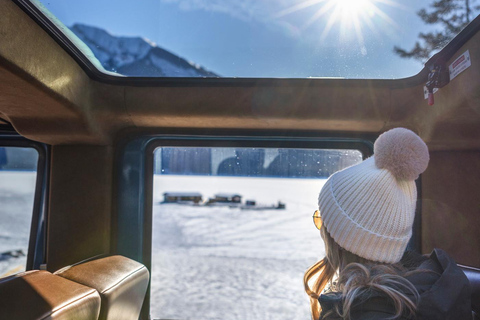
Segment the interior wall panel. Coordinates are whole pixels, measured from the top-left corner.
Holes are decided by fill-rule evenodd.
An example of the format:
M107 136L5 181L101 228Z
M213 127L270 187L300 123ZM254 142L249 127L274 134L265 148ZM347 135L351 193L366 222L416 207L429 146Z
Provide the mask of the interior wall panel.
M48 216L48 223L47 270L52 271L97 255L109 253L110 247L110 226L112 190L112 161L113 153L111 147L81 145L83 146L52 146L52 162L50 190L54 190L50 197L50 206Z
M480 222L480 151L462 151L444 152L431 152L429 167L422 177L422 251L427 254L434 248L441 248L448 252L458 263L476 267L480 267Z

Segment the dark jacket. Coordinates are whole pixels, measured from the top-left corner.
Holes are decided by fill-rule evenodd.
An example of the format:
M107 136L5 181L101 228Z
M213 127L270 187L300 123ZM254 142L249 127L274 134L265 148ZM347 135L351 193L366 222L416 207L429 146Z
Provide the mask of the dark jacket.
M412 266L421 270L430 270L434 272L419 272L406 277L415 287L420 295L420 300L415 318L404 316L400 319L405 320L409 319L424 320L472 320L471 299L471 289L468 279L452 258L447 255L443 250L435 249L427 258L410 252L405 254L401 262L406 267L412 270ZM389 297L374 292L366 297L360 297L354 301L351 313L351 320L375 320L391 318L395 313L395 308ZM321 320L338 320L342 318L333 310L337 307L341 310L342 304L341 293L336 293L321 294L319 301L322 308ZM330 311L334 311L332 314L325 316Z

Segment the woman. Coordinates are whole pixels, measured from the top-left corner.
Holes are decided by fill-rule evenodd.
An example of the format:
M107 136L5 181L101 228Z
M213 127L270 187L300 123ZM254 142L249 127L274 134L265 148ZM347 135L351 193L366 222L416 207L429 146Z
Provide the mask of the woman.
M426 144L412 131L402 128L396 128L381 135L374 144L374 156L356 165L333 174L324 185L319 196L319 210L314 213L315 224L320 231L325 244L326 257L307 270L304 281L306 292L310 295L313 319L329 320L336 319L436 319L472 320L470 297L470 288L468 280L452 259L443 250L435 249L428 258L405 250L412 233L417 194L414 180L427 168L429 156Z

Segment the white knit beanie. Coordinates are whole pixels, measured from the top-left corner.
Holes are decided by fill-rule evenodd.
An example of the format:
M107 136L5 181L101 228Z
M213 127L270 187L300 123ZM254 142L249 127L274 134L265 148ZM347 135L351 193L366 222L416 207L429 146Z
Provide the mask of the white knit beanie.
M414 181L427 168L429 159L428 149L425 143L412 131L402 128L397 128L386 132L379 136L374 145L374 156L358 164L335 173L327 181L319 194L319 209L324 225L335 242L343 248L359 256L369 260L388 263L395 263L400 261L412 233L412 228L415 212L417 193Z

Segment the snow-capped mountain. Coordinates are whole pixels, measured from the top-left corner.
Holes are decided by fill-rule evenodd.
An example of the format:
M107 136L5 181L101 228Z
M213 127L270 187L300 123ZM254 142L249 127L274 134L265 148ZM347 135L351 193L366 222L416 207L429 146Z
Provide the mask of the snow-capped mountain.
M74 24L70 29L89 47L106 70L129 76L160 77L218 77L218 75L205 69L198 65L188 61L166 50L159 47L145 39L140 37L120 37L114 36L103 29L98 28L81 24Z

